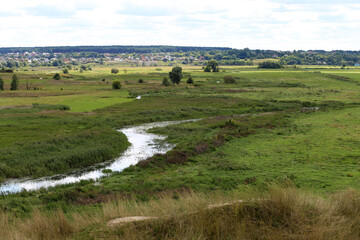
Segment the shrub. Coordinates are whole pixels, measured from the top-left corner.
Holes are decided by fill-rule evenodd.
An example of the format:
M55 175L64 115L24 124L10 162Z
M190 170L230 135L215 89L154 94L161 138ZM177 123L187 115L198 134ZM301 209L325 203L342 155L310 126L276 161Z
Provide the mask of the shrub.
M227 75L223 77L224 82L227 84L232 84L236 83L236 81L234 77L230 75Z
M60 74L59 73L55 73L54 77L52 77L56 80L60 80Z
M267 61L259 63L259 68L275 69L282 68L283 66L278 62L270 61Z
M144 83L144 80L143 79L139 79L138 82L139 83Z
M64 70L63 68L63 73L66 74L70 73L69 72L67 68L65 68Z
M193 84L194 82L192 77L190 75L187 81L187 84Z
M115 74L119 73L119 70L115 68L112 68L111 71L111 73Z
M4 90L4 82L2 78L1 77L0 75L0 90Z
M112 84L112 88L115 89L121 89L121 85L120 81L114 81Z
M15 71L12 69L8 69L2 68L0 71L0 72L5 73L12 73Z
M164 77L163 80L162 85L165 86L170 86L170 82L168 78L166 77Z

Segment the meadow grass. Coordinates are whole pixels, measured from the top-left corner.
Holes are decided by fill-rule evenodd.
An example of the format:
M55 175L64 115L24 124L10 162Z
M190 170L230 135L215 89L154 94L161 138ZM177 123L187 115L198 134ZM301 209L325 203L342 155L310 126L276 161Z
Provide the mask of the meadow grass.
M15 219L6 214L1 214L0 222L2 239L6 240L25 239L23 240L52 239L121 239L257 239L265 237L271 239L357 239L360 233L359 222L359 192L350 189L325 197L310 191L301 191L293 187L272 185L260 193L255 190L223 192L199 193L190 191L186 192L176 192L159 195L154 199L147 202L140 202L130 199L117 198L108 201L102 206L90 212L80 212L67 214L60 210L56 210L51 215L35 210L28 219ZM147 216L156 218L145 221L108 226L107 222L112 219L129 216Z
M356 200L359 183L359 115L360 69L318 68L263 70L252 67L222 67L219 73L204 73L200 67L184 67L185 80L190 73L196 83L165 87L161 85L163 77L168 75L172 67L126 67L114 65L110 66L93 66L93 70L81 73L73 70L59 81L52 80L53 73L61 71L57 68L36 68L32 71L17 71L21 83L19 91L0 91L0 176L3 180L10 177L41 176L62 172L110 159L128 147L125 137L114 130L123 126L148 122L197 118L203 118L202 121L154 129L151 132L169 135L167 141L176 144L175 149L166 154L155 156L127 169L121 173L114 173L96 183L89 181L0 197L3 235L10 239L72 239L96 239L105 234L115 239L142 239L219 239L225 234L231 239L241 238L256 239L266 235L270 239L288 238L297 239L327 239L332 235L336 239L356 239L360 229L349 207L358 208ZM251 195L274 201L260 201L209 211L201 211L199 217L193 213L223 195L224 201L242 199L243 195L228 199L230 193L243 193L255 188ZM108 219L134 214L166 216L161 220L132 224L127 228L109 229L104 225ZM269 184L291 185L297 188L268 190ZM120 91L111 90L111 83L119 79L123 85ZM236 80L236 84L225 84L222 78L231 74ZM32 81L40 90L25 90L26 80ZM187 202L187 196L195 206L180 206L177 199ZM7 87L11 80L11 75L1 74ZM119 67L120 74L109 74L112 67ZM159 194L165 196L167 202L162 202ZM118 209L121 204L132 209ZM142 96L141 100L133 100L138 95ZM349 187L356 189L340 192ZM180 209L190 214L181 214ZM183 231L179 226L188 226ZM191 195L181 195L191 191ZM316 192L313 196L308 190ZM145 83L137 82L141 78Z

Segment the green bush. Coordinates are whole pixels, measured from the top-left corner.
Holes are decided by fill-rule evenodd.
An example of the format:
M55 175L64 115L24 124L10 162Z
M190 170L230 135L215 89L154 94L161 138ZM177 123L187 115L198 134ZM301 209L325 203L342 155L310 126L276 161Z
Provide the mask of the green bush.
M187 81L187 84L193 84L194 82L192 77L190 75Z
M4 82L2 78L0 76L0 90L4 90Z
M270 61L267 61L259 63L259 68L275 69L278 69L284 67L278 62Z
M111 71L111 73L115 74L119 73L119 70L115 68L112 68Z
M60 80L60 74L59 73L55 73L54 77L52 77L56 80Z
M170 86L171 85L169 80L166 76L165 78L164 76L162 84L164 86Z
M120 81L114 81L112 84L112 88L115 89L121 89L122 86L121 85Z
M227 75L223 77L224 82L227 84L232 84L236 83L236 81L234 77L230 75Z

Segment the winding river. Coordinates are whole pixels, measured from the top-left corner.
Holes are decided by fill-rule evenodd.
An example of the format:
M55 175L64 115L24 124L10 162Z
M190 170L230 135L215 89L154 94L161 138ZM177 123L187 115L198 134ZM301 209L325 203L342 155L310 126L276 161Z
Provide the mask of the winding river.
M4 182L0 187L0 193L9 194L19 192L23 190L29 191L52 187L64 184L69 184L91 179L96 180L107 175L103 170L108 168L114 172L120 172L126 168L152 156L159 153L165 153L172 149L174 145L159 140L163 140L167 137L146 132L153 127L164 127L170 125L194 121L198 121L193 119L194 120L174 121L160 122L144 124L136 126L132 126L121 129L119 131L125 134L131 145L121 156L109 162L100 164L90 167L74 171L67 174L55 175L50 177L46 177L35 179L24 178L20 179L11 179Z

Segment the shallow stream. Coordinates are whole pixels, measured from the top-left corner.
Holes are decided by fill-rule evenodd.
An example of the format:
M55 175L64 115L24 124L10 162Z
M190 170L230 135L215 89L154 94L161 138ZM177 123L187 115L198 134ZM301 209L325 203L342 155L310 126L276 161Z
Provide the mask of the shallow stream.
M121 129L119 131L125 134L131 146L119 157L111 161L74 171L67 174L61 174L48 177L44 177L36 179L23 178L21 179L11 179L4 182L0 186L0 192L9 194L19 192L23 190L29 191L52 187L59 185L79 182L82 180L91 180L89 179L97 180L107 175L108 174L103 172L104 169L109 169L114 172L120 172L126 168L159 153L162 154L171 150L175 146L161 140L163 140L167 137L146 132L153 127L164 127L170 125L193 121L197 120L185 120L183 121L174 121L150 123L136 126L132 126Z

